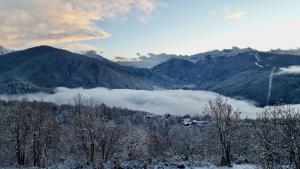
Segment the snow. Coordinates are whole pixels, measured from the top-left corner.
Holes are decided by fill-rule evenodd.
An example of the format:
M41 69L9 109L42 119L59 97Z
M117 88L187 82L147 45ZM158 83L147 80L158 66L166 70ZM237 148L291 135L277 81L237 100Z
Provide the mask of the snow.
M192 124L192 122L190 118L184 118L183 120L182 118L182 123L187 126L193 125Z
M197 166L189 167L185 166L185 168L183 169L260 169L257 166L248 164L243 164L241 165L234 165L231 167L224 166L220 167L222 166L208 165L210 166L196 167ZM155 169L177 169L178 167L179 166L174 166L170 165L172 166L167 166L161 167L163 166L157 166L153 168Z
M195 167L190 169L257 169L257 168L256 166L247 164L248 165L233 165L233 167L219 167L215 166L201 167Z
M261 65L256 62L255 61L255 65L256 65L261 68L265 67Z
M253 165L245 164L247 165L233 165L233 167L218 167L213 165L204 167L185 167L185 169L257 169L257 167ZM72 168L75 166L67 166L61 165L58 165L50 167L46 168L48 169L54 169L52 168L63 169ZM158 166L157 166L153 168L156 169L177 169L177 167L173 166L164 167ZM5 168L1 168L0 166L0 169L16 169L18 168L11 167ZM28 168L22 168L25 169L37 169L39 168L30 167ZM90 169L90 167L84 167L84 169Z
M258 54L259 53L250 53L250 55L254 56L254 57L256 60L255 65L261 68L262 68L265 67L258 63L261 61L261 60Z
M260 62L260 58L258 54L256 53L254 54L253 54L255 58L257 61L258 62Z
M245 48L241 49L236 47L231 48L233 49L226 49L219 51L221 50L215 50L203 53L197 54L199 55L192 56L189 60L194 63L205 59L205 56L209 56L213 58L218 57L228 57L235 56L241 53L243 53L251 52L256 51L250 48Z

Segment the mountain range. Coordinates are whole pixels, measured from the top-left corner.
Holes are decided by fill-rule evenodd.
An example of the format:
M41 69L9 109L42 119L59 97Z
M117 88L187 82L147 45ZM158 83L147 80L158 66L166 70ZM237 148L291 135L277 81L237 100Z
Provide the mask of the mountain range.
M130 59L123 58L119 59L118 58L118 63L121 65L134 67L141 68L146 68L150 69L159 64L173 58L182 58L186 56L177 55L173 54L167 54L163 53L161 54L157 54L149 53L148 56L142 56L139 54L138 53L139 57L138 58Z
M233 52L228 49L227 54L213 55L199 55L198 61L194 62L183 59L172 59L156 66L152 70L157 73L161 74L179 81L186 85L188 89L199 90L207 90L216 92L227 96L251 100L255 101L260 107L269 104L274 105L278 102L287 103L300 103L300 74L296 73L282 74L278 73L283 68L288 68L292 66L300 65L300 56L294 55L276 54L265 52L261 52L254 50L244 50L240 52ZM197 54L192 57L197 59Z
M76 87L90 88L102 86L102 87L113 88L144 89L150 90L161 86L172 87L173 85L178 83L170 78L157 74L151 70L147 69L141 69L123 66L105 59L92 58L92 57L46 46L40 46L25 50L11 53L0 56L0 93L12 94L16 94L41 91L46 92L53 92L54 87L61 87L78 88Z
M219 51L219 50L188 56L177 56L171 57L151 68L138 68L127 66L108 60L94 52L90 52L83 54L72 53L68 51L47 46L40 46L0 55L0 94L15 94L39 92L53 93L55 87L63 87L74 88L81 87L85 88L104 87L114 89L135 89L139 90L170 89L206 90L216 92L226 96L254 101L258 106L273 105L279 102L292 104L300 102L300 74L296 73L280 73L283 69L287 69L292 66L300 65L300 56L291 54L281 54L269 52L262 52L249 48L243 49L235 48Z

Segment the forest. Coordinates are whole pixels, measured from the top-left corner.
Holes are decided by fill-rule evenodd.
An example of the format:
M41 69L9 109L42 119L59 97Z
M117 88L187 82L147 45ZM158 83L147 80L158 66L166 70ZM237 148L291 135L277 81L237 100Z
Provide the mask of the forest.
M226 98L217 97L207 103L204 111L197 116L176 116L168 114L162 115L157 115L145 112L114 107L109 107L102 103L98 103L79 94L74 99L74 103L69 105L60 105L48 102L32 101L25 99L17 101L0 101L0 167L9 167L22 168L30 167L55 169L61 167L77 169L82 168L100 169L151 168L187 168L195 166L199 167L208 165L223 166L232 166L238 164L250 164L263 169L279 169L283 168L300 169L300 112L288 106L278 105L266 108L261 112L257 112L257 119L241 119L241 112L228 103Z

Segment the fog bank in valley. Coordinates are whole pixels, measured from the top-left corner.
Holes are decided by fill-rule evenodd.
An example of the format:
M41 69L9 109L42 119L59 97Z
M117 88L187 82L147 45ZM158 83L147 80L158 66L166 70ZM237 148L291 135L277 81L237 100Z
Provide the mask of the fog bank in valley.
M100 103L104 103L110 106L122 107L137 110L141 110L157 114L164 114L168 113L176 115L188 115L186 114L195 115L201 115L204 108L208 101L208 100L213 99L220 94L212 92L204 91L180 90L158 90L150 91L142 90L120 89L95 88L91 89L86 89L78 88L74 89L64 88L60 87L55 90L55 94L38 93L34 94L18 95L11 96L3 95L0 96L0 99L18 99L27 98L31 100L37 100L48 101L53 102L59 104L73 104L73 98L80 93L88 100L93 99L94 102ZM231 98L227 98L229 103L242 112L242 117L254 118L258 112L260 112L262 109L255 106L252 102L233 99Z

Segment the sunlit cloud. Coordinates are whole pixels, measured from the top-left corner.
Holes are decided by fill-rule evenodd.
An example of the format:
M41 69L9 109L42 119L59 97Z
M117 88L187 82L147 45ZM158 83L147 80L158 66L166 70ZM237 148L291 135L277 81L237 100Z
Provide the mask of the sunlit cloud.
M229 20L237 20L243 17L247 14L245 10L243 9L232 9L231 7L225 6L227 7L220 8L216 10L211 10L210 13L211 16L216 16L218 15L223 17Z
M112 18L125 17L132 13L138 18L144 22L146 22L156 7L156 0L85 0L86 1L78 0L28 0L24 1L16 0L1 0L0 11L0 37L1 35L0 43L10 47L31 46L33 45L46 44L50 45L92 39L107 38L111 36L110 34L98 26L101 21Z
M229 8L226 8L225 11L225 18L228 19L237 19L242 17L246 15L246 11L242 10L243 9L237 10L233 10Z

